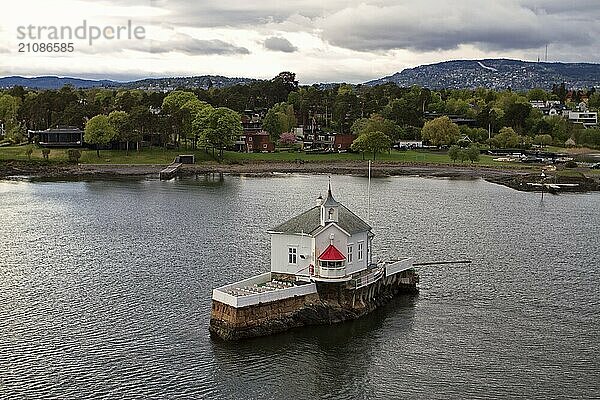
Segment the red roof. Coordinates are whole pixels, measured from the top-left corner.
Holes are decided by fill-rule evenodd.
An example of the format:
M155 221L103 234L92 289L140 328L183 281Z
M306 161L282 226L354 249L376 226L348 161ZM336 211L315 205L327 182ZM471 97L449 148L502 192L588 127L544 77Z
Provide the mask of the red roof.
M318 257L319 260L324 261L342 261L346 259L346 258L335 246L331 245L329 245L325 251Z

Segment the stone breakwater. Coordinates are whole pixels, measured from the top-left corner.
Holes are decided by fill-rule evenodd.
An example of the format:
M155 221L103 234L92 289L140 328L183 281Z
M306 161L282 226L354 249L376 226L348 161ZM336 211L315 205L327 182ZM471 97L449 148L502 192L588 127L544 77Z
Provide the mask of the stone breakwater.
M237 340L246 338L271 335L295 328L313 325L331 324L359 318L369 313L388 302L398 294L417 293L418 273L411 269L383 278L372 284L358 289L350 288L344 284L326 283L317 282L317 293L293 297L271 302L238 308L213 300L209 330L212 334L225 340Z

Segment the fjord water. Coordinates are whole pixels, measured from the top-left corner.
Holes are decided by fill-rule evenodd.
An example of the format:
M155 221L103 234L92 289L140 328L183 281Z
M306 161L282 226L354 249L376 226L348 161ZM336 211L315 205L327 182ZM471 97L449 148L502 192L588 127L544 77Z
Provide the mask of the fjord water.
M258 399L463 398L600 398L600 194L547 196L519 192L479 180L457 180L398 177L373 180L370 219L376 235L374 254L384 257L413 256L419 261L471 259L473 264L420 267L421 287L419 296L402 296L362 320L330 326L304 328L272 337L229 343L213 339L208 334L211 288L269 270L269 243L266 229L313 205L317 194L326 192L327 177L294 175L268 178L202 177L163 182L156 180L123 180L60 182L0 182L0 399L41 398L139 399L230 398ZM332 176L334 196L361 216L367 218L366 178Z

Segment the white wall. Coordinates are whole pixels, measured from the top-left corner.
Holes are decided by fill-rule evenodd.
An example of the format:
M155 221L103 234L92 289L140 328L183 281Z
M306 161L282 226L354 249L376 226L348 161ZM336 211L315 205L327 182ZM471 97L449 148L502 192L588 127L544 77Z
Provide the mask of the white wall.
M307 235L285 234L271 234L271 271L273 272L293 274L303 276L309 276L309 264L317 265L317 257L331 244L330 236L333 232L334 236L333 245L347 257L348 244L351 243L353 247L353 262L349 264L346 258L346 274L351 274L366 269L368 265L368 232L357 233L349 237L341 229L334 225L330 225L313 239ZM288 264L288 248L292 246L297 247L297 264ZM362 260L358 260L358 243L363 242L363 256ZM304 260L300 255L306 256Z
M353 263L347 263L347 273L351 274L367 268L368 262L367 258L368 256L368 249L367 232L363 232L352 235L347 241L347 245L352 244L353 250ZM358 244L360 241L363 245L363 256L362 260L358 260ZM347 256L347 246L339 249Z
M252 294L241 296L234 296L225 292L223 288L218 288L213 290L212 299L236 308L244 307L261 303L266 303L294 297L317 293L316 285L313 283L307 284L266 292Z
M315 256L313 252L313 238L306 235L271 234L271 271L274 272L308 276L309 272L308 266L312 263L314 265ZM297 264L288 264L288 249L293 246L297 248ZM303 260L301 255L307 256Z
M330 225L323 231L318 234L315 238L315 261L331 243L330 236L333 232L334 238L333 245L341 252L346 256L347 235L335 225Z

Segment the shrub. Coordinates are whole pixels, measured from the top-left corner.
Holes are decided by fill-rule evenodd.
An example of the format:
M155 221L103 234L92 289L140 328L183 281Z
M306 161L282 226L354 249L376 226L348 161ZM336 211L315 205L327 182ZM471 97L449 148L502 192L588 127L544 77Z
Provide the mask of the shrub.
M29 145L25 147L25 153L29 161L30 159L31 161L31 156L34 150L32 145Z
M81 156L81 151L77 149L68 149L67 152L67 157L69 162L76 163L78 162Z

